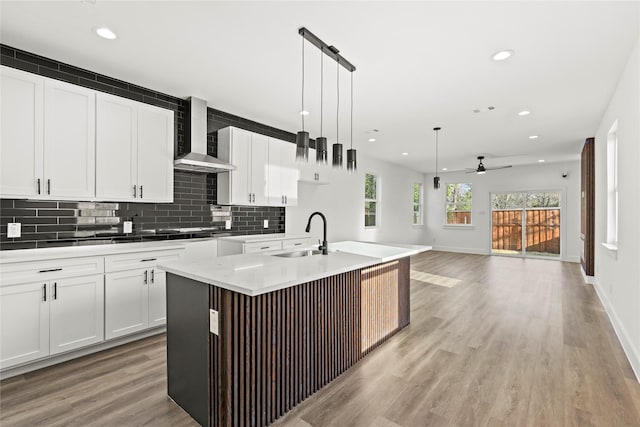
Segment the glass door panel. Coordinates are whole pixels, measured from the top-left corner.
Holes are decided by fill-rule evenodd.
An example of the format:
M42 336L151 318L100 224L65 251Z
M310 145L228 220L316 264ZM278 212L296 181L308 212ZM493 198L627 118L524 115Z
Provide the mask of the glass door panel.
M525 252L530 255L541 256L554 256L556 257L560 255L560 193L554 192L528 193L526 196L526 241Z
M492 253L503 254L522 254L523 248L522 241L522 216L524 204L523 193L494 193L492 196Z

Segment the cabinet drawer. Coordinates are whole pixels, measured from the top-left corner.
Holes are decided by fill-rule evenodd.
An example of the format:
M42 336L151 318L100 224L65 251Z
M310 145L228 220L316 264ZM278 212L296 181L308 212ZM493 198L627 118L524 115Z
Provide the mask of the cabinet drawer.
M272 250L282 249L282 241L267 241L263 242L248 243L244 244L244 254L262 252Z
M292 239L284 240L282 243L282 249L286 249L298 247L312 245L314 241L310 238L300 238L298 239Z
M64 259L26 262L22 263L8 263L2 265L2 273L0 281L0 286L10 285L23 283L45 281L89 275L102 274L104 271L104 257L81 257L83 258Z
M180 256L180 250L161 250L157 251L140 252L131 254L114 255L105 257L105 271L107 272L124 271L134 269L152 267L162 263L178 260Z

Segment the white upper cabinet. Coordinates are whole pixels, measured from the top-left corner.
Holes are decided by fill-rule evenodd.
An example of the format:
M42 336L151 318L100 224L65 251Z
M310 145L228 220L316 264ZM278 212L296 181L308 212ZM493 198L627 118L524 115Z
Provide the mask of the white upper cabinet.
M272 138L256 133L232 127L228 127L218 130L218 157L236 166L236 170L226 173L218 173L218 203L234 205L284 206L297 204L297 188L298 172L295 160L295 145L290 143Z
M45 194L51 198L60 199L75 199L86 200L95 197L95 91L78 86L50 79L45 79L44 109L44 178Z
M38 195L38 185L42 192L43 168L43 95L44 81L41 77L2 66L1 71L0 95L1 107L0 180L0 197L24 197Z
M137 154L138 166L138 180L139 190L138 195L141 202L173 202L173 164L174 116L173 111L145 104L138 104L137 138L138 148Z
M269 206L293 206L297 204L297 191L298 171L295 157L296 155L296 148L295 144L273 138L269 138L269 155L268 180Z
M268 204L268 189L267 185L268 165L268 148L269 142L268 137L237 128L228 127L218 130L218 156L221 160L226 161L236 166L236 170L218 174L218 191L217 195L219 204L244 205L259 205L264 206Z
M97 136L96 199L104 201L173 202L173 111L106 94L98 93L97 98Z
M318 165L316 162L316 150L311 148L309 149L309 162L300 164L300 169L299 182L302 182L310 184L323 185L329 184L328 174L330 166L328 165Z
M121 201L134 200L137 192L137 108L133 101L102 93L97 93L97 99L96 164L96 199L107 201ZM113 172L117 166L117 173Z
M95 196L95 93L91 90L2 66L2 133L1 148L2 166L0 190L0 197L48 199L72 199L89 200Z

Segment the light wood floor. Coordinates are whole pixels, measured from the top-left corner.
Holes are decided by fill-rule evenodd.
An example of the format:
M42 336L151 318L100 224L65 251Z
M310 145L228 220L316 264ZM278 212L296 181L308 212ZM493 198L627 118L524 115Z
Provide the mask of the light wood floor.
M592 287L583 283L578 265L554 261L430 252L412 258L412 269L462 281L451 288L417 280L411 280L411 325L323 389L276 422L276 426L584 426L640 426L640 388ZM4 426L94 426L190 426L196 424L166 397L165 336L160 336L0 382L0 425Z

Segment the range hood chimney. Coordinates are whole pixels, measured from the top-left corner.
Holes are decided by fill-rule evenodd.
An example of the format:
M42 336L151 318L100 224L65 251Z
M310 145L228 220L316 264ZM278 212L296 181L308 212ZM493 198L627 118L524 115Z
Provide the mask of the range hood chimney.
M185 140L190 141L191 147L190 152L174 160L174 169L185 171L207 173L215 173L226 172L237 169L233 165L229 164L207 154L207 110L206 101L195 97L188 98L185 127Z

